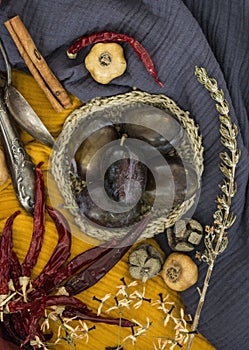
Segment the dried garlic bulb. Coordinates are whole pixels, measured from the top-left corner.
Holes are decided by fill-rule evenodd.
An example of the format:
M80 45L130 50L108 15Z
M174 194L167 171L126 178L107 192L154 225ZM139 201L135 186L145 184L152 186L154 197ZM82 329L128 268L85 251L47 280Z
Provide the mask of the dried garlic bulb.
M149 279L159 274L162 268L163 258L161 254L153 245L149 244L141 244L132 251L129 256L129 271L131 276L136 279L140 279L144 282Z
M0 186L4 184L7 180L9 175L8 174L7 165L6 167L5 157L3 152L0 148Z
M121 76L125 72L126 68L126 61L124 55L123 48L119 44L113 43L96 43L93 47L85 59L85 67L90 73L94 80L102 84L107 84L116 77Z
M162 272L162 276L167 286L173 290L178 291L183 291L187 289L196 283L198 278L198 270L197 266L190 257L182 253L171 253L167 258L164 264Z

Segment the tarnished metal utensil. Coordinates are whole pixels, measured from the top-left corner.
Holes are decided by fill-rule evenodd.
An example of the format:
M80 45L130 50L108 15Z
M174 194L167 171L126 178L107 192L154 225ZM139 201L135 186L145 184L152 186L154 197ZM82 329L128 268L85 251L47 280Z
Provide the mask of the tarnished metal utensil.
M13 186L17 197L20 203L25 209L29 213L33 214L35 198L34 199L35 191L35 168L20 139L17 131L14 125L9 112L7 109L4 98L5 92L5 87L0 87L0 131L8 167L11 175ZM6 55L3 45L0 40L0 49L3 55ZM10 77L8 70L8 66L6 66L7 72L7 81Z
M27 211L32 214L34 207L34 203L35 169L30 157L26 152L19 138L18 133L13 124L5 106L3 94L3 89L1 89L0 96L0 131L2 135L2 141L4 149L8 167L11 175L13 186L17 197L20 203L25 209Z
M16 88L11 85L11 67L5 50L0 39L0 48L5 62L7 75L7 79L5 87L5 94L4 98L8 109L17 123L26 131L32 136L36 139L52 148L55 142L54 139L47 129L38 116L20 92Z
M31 107L26 100L16 88L9 84L6 89L5 96L5 101L8 109L17 123L25 130L36 139L52 148L55 142L54 139L47 129L38 116Z

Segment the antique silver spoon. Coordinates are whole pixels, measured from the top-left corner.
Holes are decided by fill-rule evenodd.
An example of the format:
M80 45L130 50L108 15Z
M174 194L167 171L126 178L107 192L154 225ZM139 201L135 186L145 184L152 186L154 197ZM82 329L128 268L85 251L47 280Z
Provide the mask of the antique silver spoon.
M11 67L5 50L0 39L0 48L5 62L7 75L7 81L5 87L5 94L4 98L8 109L17 123L26 131L32 136L36 139L50 147L54 147L54 139L40 119L26 100L22 95L16 88L11 85Z
M6 107L4 95L5 95L5 86L0 88L0 132L2 136L2 141L8 166L11 176L14 189L17 197L20 203L25 209L29 213L33 214L35 198L34 199L35 191L35 168L30 157L26 152L24 147L20 139L17 131L13 123L10 113ZM5 51L1 42L0 43L0 50L4 56ZM7 72L8 78L6 79L11 79L8 70ZM7 70L9 69L6 65Z

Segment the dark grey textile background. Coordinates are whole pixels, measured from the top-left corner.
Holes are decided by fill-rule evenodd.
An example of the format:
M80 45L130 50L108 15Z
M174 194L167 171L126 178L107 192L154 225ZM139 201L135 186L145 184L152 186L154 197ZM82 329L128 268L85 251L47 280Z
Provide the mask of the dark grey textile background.
M10 0L0 8L0 34L9 54L11 64L20 69L26 68L3 24L5 20L17 14L21 17L42 54L47 60L51 68L67 89L84 101L97 96L111 95L128 91L134 86L142 90L153 93L164 93L176 101L181 108L190 111L191 115L200 126L205 150L205 171L203 177L201 196L194 216L204 225L212 223L212 214L215 209L215 200L222 177L218 168L219 160L219 152L223 149L219 140L219 123L215 106L206 90L198 83L194 75L194 70L196 65L206 68L210 76L216 78L230 104L232 120L239 126L239 147L242 153L236 176L238 191L233 203L233 210L238 218L229 235L229 247L218 259L208 292L206 301L201 318L199 330L220 350L249 350L248 320L249 316L249 251L248 236L249 212L248 203L249 141L248 137L249 47L249 0L243 0L142 0L59 0L55 1L39 0ZM160 80L165 83L165 89L157 86L129 45L124 45L128 67L126 73L105 87L92 80L82 62L89 48L83 49L74 62L66 57L66 49L78 36L104 30L126 33L133 36L145 46L154 60ZM192 288L181 294L190 314L194 312L198 299L196 288ZM201 264L199 284L201 286L207 267ZM167 243L162 235L158 240L167 251ZM0 59L0 70L5 69L1 58Z

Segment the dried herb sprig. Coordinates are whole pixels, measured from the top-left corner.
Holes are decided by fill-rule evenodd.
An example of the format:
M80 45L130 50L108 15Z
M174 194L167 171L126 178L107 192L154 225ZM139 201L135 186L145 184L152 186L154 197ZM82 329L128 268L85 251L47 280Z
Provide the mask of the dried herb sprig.
M210 280L216 260L217 256L223 252L227 246L228 242L227 234L227 230L234 224L236 217L231 211L231 207L232 199L236 193L235 171L240 157L240 153L237 147L237 138L238 130L236 125L232 123L229 113L229 105L227 101L224 97L224 91L218 88L217 82L214 78L210 78L204 68L196 67L195 74L199 82L209 91L212 98L216 102L216 108L219 114L220 124L221 143L226 147L229 152L225 151L220 153L221 162L220 169L224 176L224 181L220 188L222 193L217 196L217 209L213 215L214 221L212 226L206 226L205 230L206 234L204 240L206 251L202 254L198 252L197 257L208 264L208 268L202 289L200 292L200 297L195 314L192 326L192 331L196 331L198 326L200 317ZM188 341L187 350L191 349L195 333L192 333Z

